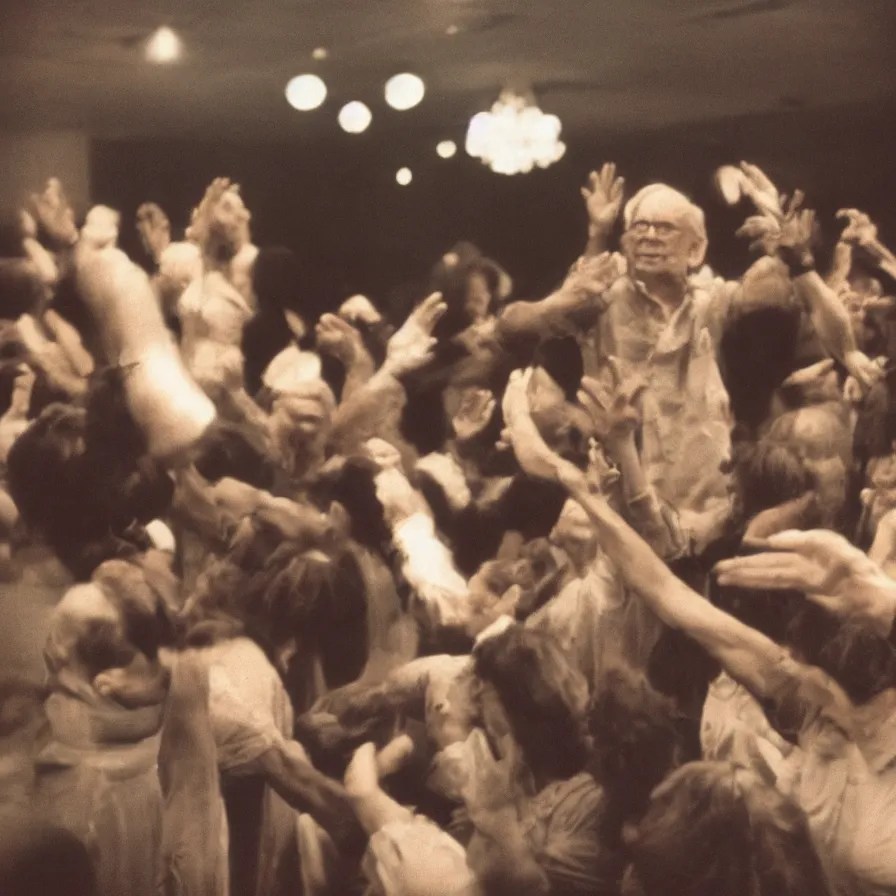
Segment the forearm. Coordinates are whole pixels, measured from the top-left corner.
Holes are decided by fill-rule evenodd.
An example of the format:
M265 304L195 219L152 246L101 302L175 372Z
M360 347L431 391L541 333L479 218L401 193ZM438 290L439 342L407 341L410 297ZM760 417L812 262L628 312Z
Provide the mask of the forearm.
M853 251L851 243L839 241L834 250L832 267L826 281L829 288L836 293L847 285L853 262Z
M342 401L344 402L361 389L367 382L371 381L376 372L376 366L374 360L366 349L358 348L353 358L346 366L345 372L346 374L342 392Z
M338 842L355 835L356 822L350 799L343 786L315 769L310 763L300 745L293 741L285 741L280 745L269 750L263 760L263 769L269 784L285 802L297 811L307 813Z
M638 453L633 433L609 446L609 452L616 463L622 480L622 486L624 498L628 502L638 499L648 491L649 485Z
M808 310L816 333L825 350L835 359L842 362L852 352L857 348L848 312L838 297L815 270L796 276L793 281L795 291L797 296Z
M572 317L582 311L582 299L578 296L561 290L538 302L517 301L507 306L497 320L497 332L499 339L504 339L523 336L538 336L544 338L552 336L565 336L574 329Z
M609 250L609 242L610 230L593 224L589 224L588 237L584 253L584 257L596 257Z
M330 444L337 453L347 454L366 441L383 433L388 433L397 427L406 399L404 388L397 378L386 368L381 368L374 376L361 385L350 395L344 398L334 414Z
M780 689L784 651L770 639L715 607L677 578L647 544L602 500L590 495L583 483L570 488L570 493L583 507L596 528L600 545L613 560L629 586L665 624L682 631L694 639L719 661L730 675L758 696L772 695Z

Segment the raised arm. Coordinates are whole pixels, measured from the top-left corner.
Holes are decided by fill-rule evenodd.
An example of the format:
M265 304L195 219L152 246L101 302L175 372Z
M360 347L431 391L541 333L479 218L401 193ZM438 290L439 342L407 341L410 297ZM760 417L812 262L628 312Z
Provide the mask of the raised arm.
M509 304L498 319L496 332L499 339L510 340L520 337L538 337L542 338L567 335L580 327L587 327L597 318L603 306L601 296L624 271L620 260L617 256L605 253L595 256L583 257L575 264L561 287L554 293L539 302L516 302Z
M810 670L793 661L785 650L765 636L715 607L676 577L640 536L613 511L602 497L592 494L581 471L558 457L545 445L529 415L524 388L515 402L510 425L514 448L522 466L532 475L556 477L585 510L596 529L602 549L611 557L630 588L668 625L684 632L703 646L731 676L760 698L774 698L797 687L814 686L817 702L830 702L825 683L819 683ZM525 378L518 376L508 388L519 389Z
M589 177L589 183L581 189L589 219L588 228L588 239L584 253L585 257L598 256L609 250L609 238L618 217L622 202L625 184L624 178L616 176L616 163L605 163L599 172L592 172Z

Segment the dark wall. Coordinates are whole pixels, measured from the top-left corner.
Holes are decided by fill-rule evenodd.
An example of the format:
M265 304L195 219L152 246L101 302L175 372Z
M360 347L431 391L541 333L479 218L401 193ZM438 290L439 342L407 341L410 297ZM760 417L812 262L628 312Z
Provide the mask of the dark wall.
M828 111L793 109L755 119L699 124L640 135L571 137L568 155L551 169L514 177L497 176L462 152L462 135L454 135L461 148L454 160L440 160L433 150L442 133L371 132L356 137L345 135L327 145L257 145L247 138L231 144L95 141L91 151L92 199L119 208L130 222L140 201L158 201L181 229L211 178L226 175L240 183L253 217L253 233L259 245L285 244L297 250L306 272L307 303L319 309L359 290L384 303L401 284L424 284L430 265L458 239L470 239L502 263L516 277L519 295L534 296L548 291L583 247L586 222L579 189L590 169L609 159L615 160L629 182L629 193L651 180L662 179L692 195L707 211L711 238L710 261L720 272L736 276L750 260L745 247L732 235L747 209L727 210L713 193L711 177L716 165L747 159L762 166L785 191L801 186L821 216L829 244L837 232L831 215L842 206L856 206L870 213L891 245L896 244L896 195L891 172L896 102L875 107ZM413 184L402 189L394 181L395 171L406 164L414 171ZM121 244L135 250L133 231L126 225Z

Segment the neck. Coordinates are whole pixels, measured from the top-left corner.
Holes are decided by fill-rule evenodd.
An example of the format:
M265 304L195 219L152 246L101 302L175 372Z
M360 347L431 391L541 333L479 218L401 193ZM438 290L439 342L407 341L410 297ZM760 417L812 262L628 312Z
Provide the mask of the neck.
M687 279L673 276L666 277L645 277L640 279L650 296L667 308L676 308L681 305L685 297L687 289Z

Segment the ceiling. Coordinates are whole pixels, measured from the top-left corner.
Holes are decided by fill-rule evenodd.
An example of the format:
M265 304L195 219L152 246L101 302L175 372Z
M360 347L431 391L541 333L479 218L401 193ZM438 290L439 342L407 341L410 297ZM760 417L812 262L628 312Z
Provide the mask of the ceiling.
M593 128L622 133L691 121L736 117L778 109L869 102L896 94L891 44L895 31L894 0L459 0L33 0L3 3L0 17L0 115L5 128L82 127L97 136L122 137L296 138L337 133L336 112L343 102L360 98L374 110L374 129L400 125L441 129L460 138L469 115L490 105L503 85L532 86L544 110L558 114L567 132ZM405 114L386 109L382 96L383 80L401 70L415 71L425 79L429 91L423 105ZM331 93L324 107L311 113L293 112L282 93L288 78L307 71L322 75ZM171 67L150 66L142 57L142 41L161 24L169 24L183 35L189 56ZM315 47L328 48L327 60L312 60Z

